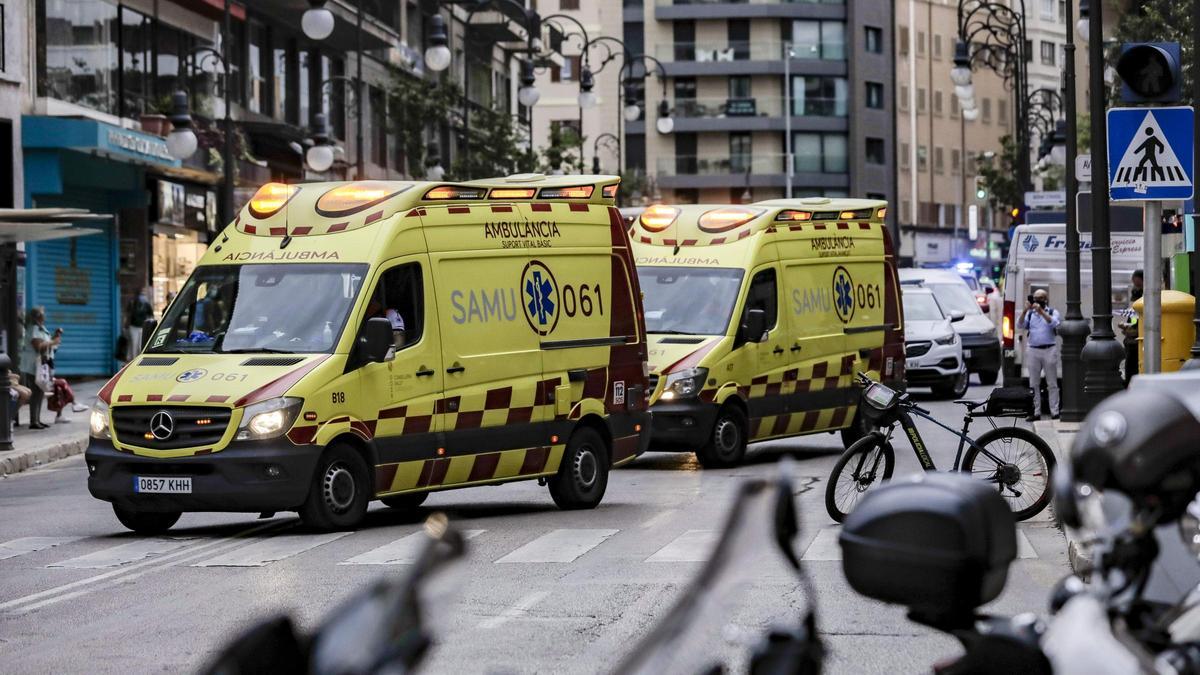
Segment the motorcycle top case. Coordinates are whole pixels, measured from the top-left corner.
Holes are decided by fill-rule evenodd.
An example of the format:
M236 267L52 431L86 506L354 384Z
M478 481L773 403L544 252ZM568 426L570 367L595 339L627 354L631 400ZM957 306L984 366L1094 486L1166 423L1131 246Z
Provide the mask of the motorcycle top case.
M1005 584L1008 566L1016 557L1015 521L1004 499L987 483L953 473L929 473L885 485L867 494L846 519L838 541L843 549L843 571L852 588L865 596L905 606L929 618L964 616L998 596Z

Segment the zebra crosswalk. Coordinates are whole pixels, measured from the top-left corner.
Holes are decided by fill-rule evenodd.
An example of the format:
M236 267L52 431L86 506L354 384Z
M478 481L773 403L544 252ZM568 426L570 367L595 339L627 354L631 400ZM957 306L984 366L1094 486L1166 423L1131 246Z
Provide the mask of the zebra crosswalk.
M321 558L340 566L413 564L420 550L425 536L419 527L405 528L403 535L380 544L377 531L312 534L296 532L292 526L282 525L242 538L220 541L196 535L148 537L139 539L92 537L25 537L0 542L0 570L37 556L36 566L51 569L99 570L104 569L141 568L160 559L163 566L206 568L262 568L320 550L325 551ZM709 529L689 529L652 535L661 539L651 547L646 547L647 530L637 527L628 529L560 528L513 539L512 531L465 529L462 536L474 543L467 559L472 564L518 565L523 564L572 564L606 546L619 546L626 560L628 550L643 551L633 561L656 565L706 562L720 532ZM841 561L841 550L837 541L838 527L819 528L804 545L802 558L809 562ZM1038 554L1023 531L1017 530L1018 559L1038 558ZM364 551L358 543L361 538L373 539L376 545Z

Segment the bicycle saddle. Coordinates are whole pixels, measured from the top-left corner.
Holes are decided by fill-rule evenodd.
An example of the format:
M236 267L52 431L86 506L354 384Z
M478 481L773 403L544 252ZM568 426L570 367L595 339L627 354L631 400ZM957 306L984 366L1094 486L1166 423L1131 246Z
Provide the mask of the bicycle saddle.
M968 411L972 411L986 404L987 400L974 400L960 399L954 401L954 403L963 405L967 407Z

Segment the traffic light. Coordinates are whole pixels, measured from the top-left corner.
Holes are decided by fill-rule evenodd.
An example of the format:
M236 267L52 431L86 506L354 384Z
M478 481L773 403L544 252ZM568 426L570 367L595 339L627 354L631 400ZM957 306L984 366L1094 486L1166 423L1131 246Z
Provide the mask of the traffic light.
M974 180L975 188L975 197L978 202L985 202L988 198L988 190L986 185L982 176L976 176Z
M1013 227L1024 224L1025 208L1020 206L1015 206L1010 209L1010 214L1011 220L1010 225Z
M1121 100L1128 103L1173 103L1181 100L1181 52L1179 43L1124 43L1115 68L1122 81Z

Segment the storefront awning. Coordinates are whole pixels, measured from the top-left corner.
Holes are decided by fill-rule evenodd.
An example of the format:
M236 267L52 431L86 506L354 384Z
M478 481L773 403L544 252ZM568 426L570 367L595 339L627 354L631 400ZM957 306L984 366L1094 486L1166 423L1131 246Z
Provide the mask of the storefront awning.
M0 243L5 244L9 243L43 241L83 236L101 233L100 229L75 226L75 223L107 221L112 219L112 215L91 213L83 209L67 208L31 208L29 209L0 209Z

